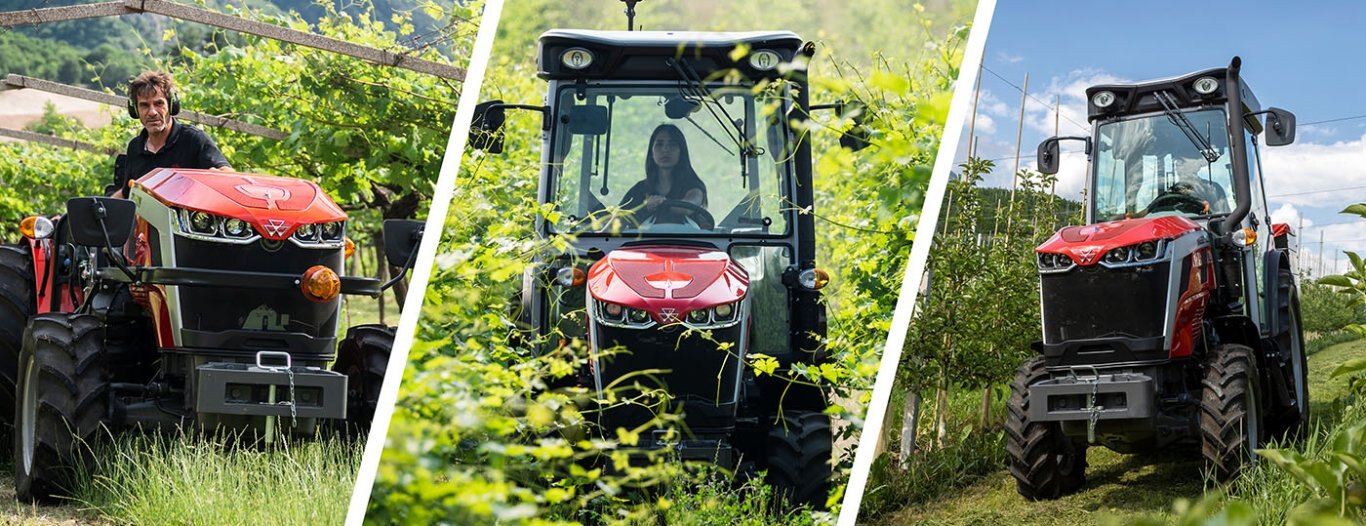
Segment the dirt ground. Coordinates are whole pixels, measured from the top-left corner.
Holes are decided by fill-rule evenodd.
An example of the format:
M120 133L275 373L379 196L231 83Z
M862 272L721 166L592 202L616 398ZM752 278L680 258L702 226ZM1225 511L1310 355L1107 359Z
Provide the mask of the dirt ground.
M41 118L46 102L53 102L59 113L77 118L87 127L101 127L109 124L112 120L112 112L118 109L94 102L30 89L0 91L0 128L21 129L27 124ZM0 141L12 141L13 139L0 137Z

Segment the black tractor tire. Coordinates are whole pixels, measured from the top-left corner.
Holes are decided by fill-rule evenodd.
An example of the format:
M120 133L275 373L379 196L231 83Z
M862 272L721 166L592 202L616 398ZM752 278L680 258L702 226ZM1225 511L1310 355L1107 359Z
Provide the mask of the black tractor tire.
M0 426L11 427L14 422L15 393L19 356L22 346L25 327L29 317L36 313L35 278L31 251L27 245L0 245Z
M824 507L831 486L833 438L829 416L815 411L786 411L768 432L764 447L768 482L787 504L804 505L819 509Z
M1307 354L1305 350L1298 293L1294 283L1293 273L1288 268L1281 268L1278 274L1280 291L1276 313L1287 329L1277 336L1277 344L1280 349L1289 349L1289 361L1285 364L1284 376L1290 383L1291 394L1295 399L1295 406L1285 409L1267 423L1269 437L1297 441L1308 434L1310 413L1310 398L1307 375Z
M1016 480L1018 493L1029 500L1051 500L1073 493L1086 485L1086 444L1075 442L1065 434L1059 422L1036 422L1031 420L1029 413L1031 402L1028 391L1030 385L1048 378L1043 357L1033 357L1017 369L1011 387L1011 396L1007 404L1008 413L1006 424L1007 453L1010 472Z
M384 325L370 324L350 327L346 336L338 346L337 358L331 370L345 375L348 379L347 418L339 423L344 436L363 437L368 434L374 417L395 337L395 328Z
M1215 474L1218 481L1223 482L1235 479L1246 466L1257 462L1254 450L1261 446L1263 432L1260 384L1254 351L1246 346L1235 344L1222 344L1213 349L1204 363L1204 375L1199 417L1202 455Z
M77 472L89 470L94 443L107 433L109 384L104 345L104 326L95 316L80 314L48 313L35 316L29 320L20 357L14 442L17 499L29 501L51 501L71 491Z

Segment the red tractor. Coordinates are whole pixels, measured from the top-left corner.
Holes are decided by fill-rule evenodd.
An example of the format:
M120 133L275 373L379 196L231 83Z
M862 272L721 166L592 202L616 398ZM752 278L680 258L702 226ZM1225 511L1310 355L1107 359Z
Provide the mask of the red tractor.
M554 213L536 218L537 236L567 239L565 251L538 259L525 276L517 314L540 353L561 352L575 341L588 343L589 356L577 382L603 399L631 399L655 388L667 395L663 404L623 403L595 412L600 429L641 430L640 447L749 472L766 470L770 481L794 501L820 505L825 500L831 474L832 436L825 391L772 375L757 375L744 363L755 354L771 355L781 368L825 361L826 318L820 290L829 279L816 265L813 202L810 138L792 124L827 106L811 105L804 63L815 49L790 32L715 33L552 30L540 36L539 75L550 83L546 106L512 105L493 100L479 105L472 128L471 144L495 154L502 150L501 127L507 107L541 112L543 141L539 202ZM654 418L661 413L682 415L677 428L669 429ZM851 132L841 143L857 147L857 132Z
M1082 140L1090 162L1085 226L1067 226L1036 249L1041 282L1042 340L1034 345L1039 354L1017 370L1008 406L1007 445L1010 467L1020 494L1031 499L1055 499L1085 485L1086 448L1097 444L1122 453L1148 452L1183 445L1198 447L1220 481L1235 477L1266 439L1297 436L1308 426L1309 398L1296 283L1284 225L1272 225L1266 201L1259 152L1259 135L1269 147L1290 144L1294 138L1295 117L1284 109L1263 109L1240 77L1240 58L1228 66L1173 78L1126 85L1101 85L1087 89L1091 137L1053 137L1039 145L1039 171L1057 173L1060 139Z
M393 329L380 325L353 326L338 344L339 294L378 295L383 289L376 279L345 276L346 214L313 182L287 178L200 170L158 169L131 183L128 199L89 197L71 199L60 219L33 215L21 224L23 243L0 247L0 383L1 420L14 428L17 497L46 500L69 489L72 467L89 460L89 445L108 429L169 429L193 423L201 429L263 429L268 437L280 431L308 433L328 419L353 431L369 426L393 340ZM421 230L417 222L389 221L384 224L390 263L407 266Z

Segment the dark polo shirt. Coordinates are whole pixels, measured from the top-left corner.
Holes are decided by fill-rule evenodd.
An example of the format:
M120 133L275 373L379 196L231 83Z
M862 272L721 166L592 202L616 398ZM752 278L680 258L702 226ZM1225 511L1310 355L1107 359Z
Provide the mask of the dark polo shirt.
M115 189L126 189L129 180L135 180L158 168L175 168L204 169L221 167L230 165L211 138L198 128L173 119L172 128L165 145L158 151L154 153L147 151L146 144L148 134L145 129L129 142L125 168L122 173L116 173Z

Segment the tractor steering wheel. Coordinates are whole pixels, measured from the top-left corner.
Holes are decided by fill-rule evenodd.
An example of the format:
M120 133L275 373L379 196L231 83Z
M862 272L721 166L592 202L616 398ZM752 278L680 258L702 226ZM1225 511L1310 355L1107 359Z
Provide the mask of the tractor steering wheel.
M690 217L704 230L711 231L715 226L715 220L707 209L689 201L674 199L667 199L659 203L653 211L646 211L642 217L647 218L653 217L656 222L671 223L682 223L681 219ZM687 210L689 214L680 216L666 211L673 208L682 208Z
M1201 215L1206 214L1210 206L1208 202L1193 195L1179 192L1169 192L1159 196L1147 206L1145 214L1161 211L1174 211Z

